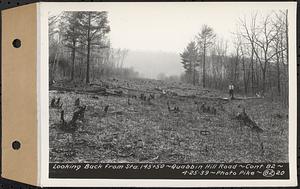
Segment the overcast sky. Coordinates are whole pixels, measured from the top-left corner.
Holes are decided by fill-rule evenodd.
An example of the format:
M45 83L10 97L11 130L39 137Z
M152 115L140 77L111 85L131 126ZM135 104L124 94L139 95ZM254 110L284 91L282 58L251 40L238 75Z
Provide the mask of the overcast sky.
M213 10L199 6L198 8L190 6L186 9L184 7L175 9L169 6L158 6L154 8L149 7L141 9L137 9L134 11L130 11L130 9L123 9L120 11L113 10L109 11L109 16L111 27L110 39L113 47L122 48L126 48L134 50L168 51L171 52L181 52L185 47L189 41L194 40L195 35L199 32L202 25L207 24L214 28L215 32L221 36L229 39L232 31L234 31L236 20L243 11L238 10L229 12L230 11L224 11L222 12L217 8Z
M62 10L107 10L111 28L110 37L113 48L126 48L132 50L145 50L156 51L181 52L189 41L193 40L195 35L200 31L202 25L206 24L212 27L220 38L222 37L231 41L232 36L232 32L236 31L236 23L238 18L252 13L256 11L261 12L267 12L284 8L283 4L273 2L267 3L208 3L194 2L186 3L182 2L174 3L103 3L83 4L86 6L79 6L74 3L69 4ZM54 8L52 12L58 12L63 7L61 6L55 10Z
M232 49L233 34L236 30L238 18L248 17L255 12L262 14L269 13L274 10L284 9L292 6L292 2L284 3L269 2L269 3L256 2L250 3L214 3L192 2L186 3L182 2L154 3L130 3L125 3L70 3L59 6L53 3L49 7L51 14L57 14L63 11L107 11L111 29L109 34L111 43L113 48L124 48L129 49L129 53L136 51L140 52L151 51L153 57L159 66L153 66L153 61L150 56L142 53L138 54L130 54L125 60L125 67L133 67L143 75L154 79L158 73L162 72L168 75L180 75L183 71L179 55L190 41L195 39L195 35L200 31L203 24L207 24L213 28L218 37L228 41L229 51ZM160 62L153 52L159 51L162 57ZM141 57L145 55L147 60L140 61ZM163 52L172 52L173 54L161 54ZM163 69L163 64L173 65L164 67Z
M145 6L139 5L141 7L125 6L121 9L108 9L111 28L111 38L112 46L118 48L127 48L133 50L147 50L156 51L181 52L185 47L189 41L194 40L195 36L200 30L202 25L206 24L210 26L214 29L218 36L230 41L232 37L232 32L236 32L236 24L239 17L243 17L245 15L249 15L255 11L264 12L271 11L270 8L253 10L253 8L245 6L212 6L212 4L182 4L179 6L171 6L167 4L153 4L150 6Z

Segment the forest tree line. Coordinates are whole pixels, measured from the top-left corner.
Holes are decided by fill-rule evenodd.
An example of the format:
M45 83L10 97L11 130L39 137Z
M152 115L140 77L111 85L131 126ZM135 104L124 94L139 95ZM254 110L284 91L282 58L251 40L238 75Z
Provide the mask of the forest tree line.
M108 35L110 28L107 11L93 12L70 12L66 11L56 15L50 16L48 20L49 28L49 80L51 82L60 80L90 83L106 76L116 76L127 78L138 77L138 73L131 68L124 68L124 60L128 53L128 49L115 49L111 47L110 41Z
M248 17L239 18L237 24L237 30L233 34L233 38L232 43L234 47L231 53L228 52L228 42L216 35L212 27L207 25L203 25L199 33L195 36L195 40L190 42L180 55L185 72L181 79L194 85L200 85L205 88L212 88L226 90L231 81L236 87L237 91L246 95L252 94L253 95L258 94L272 97L272 99L278 99L288 103L288 64L289 60L288 41L288 10L282 11L283 10L266 14L255 13Z

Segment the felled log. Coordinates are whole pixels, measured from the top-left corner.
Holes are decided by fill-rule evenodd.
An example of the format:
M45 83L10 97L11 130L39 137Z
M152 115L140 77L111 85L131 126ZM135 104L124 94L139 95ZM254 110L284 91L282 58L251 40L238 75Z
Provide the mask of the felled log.
M104 94L108 91L107 90L106 88L99 88L95 89L83 90L82 91L89 93L91 93Z
M108 89L109 88L109 84L102 82L101 84L95 83L91 83L88 85L93 86L97 86L103 88L103 87Z
M55 86L49 86L49 91L54 91L52 90L61 91L70 92L74 91L74 89L65 87Z

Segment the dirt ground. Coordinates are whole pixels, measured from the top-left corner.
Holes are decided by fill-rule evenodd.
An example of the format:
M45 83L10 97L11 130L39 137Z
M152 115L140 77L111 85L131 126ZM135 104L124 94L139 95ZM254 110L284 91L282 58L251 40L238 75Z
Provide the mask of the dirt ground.
M76 163L83 162L113 162L117 163L130 162L150 162L157 163L161 162L176 163L207 163L212 162L216 163L279 162L288 162L288 110L279 104L263 98L238 100L226 100L227 94L220 91L205 89L182 83L169 83L161 81L141 79L127 80L108 79L95 85L86 86L82 84L64 83L56 83L55 86L67 88L69 90L51 89L49 93L49 103L54 98L61 98L62 108L49 108L50 119L49 123L50 129L50 162L72 162ZM63 132L59 129L61 109L65 111L65 121L71 120L75 108L74 103L77 98L80 98L80 104L87 106L83 119L76 122L76 130L74 134ZM243 107L251 118L264 131L258 135L252 128L242 124L234 118ZM95 92L104 86L108 87L108 91L122 91L122 95L105 95ZM199 111L199 106L204 102L208 106L216 108L216 114ZM146 95L154 94L155 98L148 101L141 100L139 97L142 92ZM167 106L168 100L171 107L179 106L179 112L169 111ZM109 105L108 112L104 114L104 108Z

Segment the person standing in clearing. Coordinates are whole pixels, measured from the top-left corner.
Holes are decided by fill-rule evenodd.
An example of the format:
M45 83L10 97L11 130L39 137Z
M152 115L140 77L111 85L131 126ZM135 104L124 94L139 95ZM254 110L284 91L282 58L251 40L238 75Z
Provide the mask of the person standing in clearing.
M232 82L229 84L229 95L231 99L234 99L234 86Z

